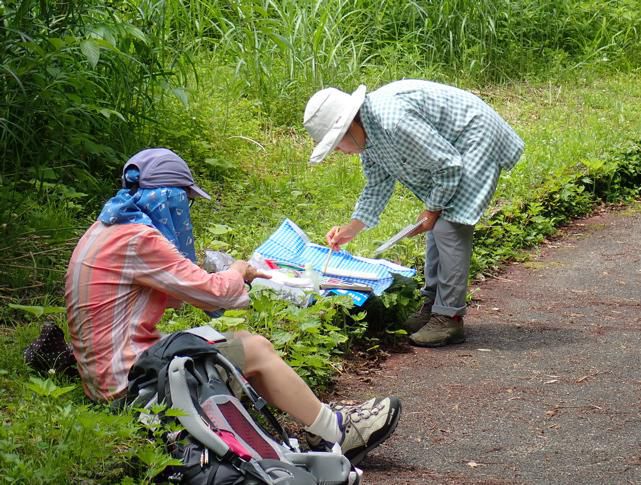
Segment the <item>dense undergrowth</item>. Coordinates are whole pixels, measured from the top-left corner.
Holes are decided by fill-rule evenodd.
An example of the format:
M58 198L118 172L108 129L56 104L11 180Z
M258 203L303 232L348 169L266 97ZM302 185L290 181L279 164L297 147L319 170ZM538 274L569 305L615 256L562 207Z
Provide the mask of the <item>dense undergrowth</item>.
M0 407L0 481L23 483L145 483L166 463L167 457L145 438L129 415L86 402L77 380L55 375L37 379L23 363L22 351L48 319L65 328L62 293L64 268L76 241L117 186L121 162L142 147L163 145L176 150L189 161L199 182L216 197L212 203L199 202L194 209L198 253L211 247L245 259L288 216L319 244L330 226L347 220L363 182L358 159L337 154L313 169L305 163L312 145L302 131L300 120L306 98L320 86L335 85L350 90L362 82L372 89L400 77L421 77L455 84L473 91L494 106L526 141L526 153L513 171L503 174L493 204L476 229L471 277L492 273L505 261L524 257L523 249L536 245L569 220L589 213L598 204L637 198L641 180L641 85L638 81L641 9L637 1L445 1L441 2L299 1L83 1L71 2L0 0L0 246L3 256L0 262ZM358 310L345 299L321 299L310 308L295 308L264 293L254 295L252 309L229 312L215 323L222 329L245 328L267 335L286 360L314 387L326 386L356 341L372 349L399 337L398 324L415 304L420 276ZM421 208L417 200L399 186L378 227L367 231L345 249L367 257L383 239L413 220ZM384 256L422 272L423 238L404 240ZM167 331L210 322L198 309L168 311L161 325Z

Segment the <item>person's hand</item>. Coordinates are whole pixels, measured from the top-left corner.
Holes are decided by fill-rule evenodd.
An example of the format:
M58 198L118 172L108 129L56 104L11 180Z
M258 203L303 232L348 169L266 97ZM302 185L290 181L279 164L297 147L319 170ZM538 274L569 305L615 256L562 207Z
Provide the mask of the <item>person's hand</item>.
M250 283L255 279L258 278L270 279L273 277L261 271L250 265L249 264L246 273L245 271L244 280L245 282Z
M415 230L408 234L408 237L413 237L424 232L432 230L436 222L440 215L441 211L432 211L426 210L418 215L417 222L425 218L425 221L418 227Z
M251 283L256 278L260 278L271 279L271 276L260 271L245 261L235 261L228 269L236 271L241 274L245 283Z
M339 251L341 246L351 241L365 226L362 222L354 219L351 222L343 226L335 226L326 234L326 240L330 248L335 251Z

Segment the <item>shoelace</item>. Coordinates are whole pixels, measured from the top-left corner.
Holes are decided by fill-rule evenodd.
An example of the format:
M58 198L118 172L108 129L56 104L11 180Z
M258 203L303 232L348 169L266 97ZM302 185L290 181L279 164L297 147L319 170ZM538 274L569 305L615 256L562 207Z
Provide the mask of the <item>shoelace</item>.
M439 327L448 328L452 320L456 321L460 321L462 319L459 317L448 317L440 315L433 315L430 324L436 327Z
M346 427L351 423L358 423L362 420L366 420L373 416L376 416L383 409L384 405L382 401L373 406L372 408L367 409L363 409L361 405L351 407L345 406L338 406L334 408L337 411L345 413L347 420L344 427Z

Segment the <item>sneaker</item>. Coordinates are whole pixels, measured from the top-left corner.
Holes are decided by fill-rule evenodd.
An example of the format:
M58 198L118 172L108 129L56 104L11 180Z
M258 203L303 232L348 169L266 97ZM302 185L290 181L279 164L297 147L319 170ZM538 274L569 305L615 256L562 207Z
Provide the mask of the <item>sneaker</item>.
M384 441L394 432L401 414L401 404L398 398L394 397L384 398L374 398L359 405L347 406L332 404L331 408L336 412L338 423L343 435L339 443L342 454L346 456L354 466L360 463L371 450L379 445ZM327 441L316 435L306 432L305 437L310 450L327 452L334 451L335 444Z
M334 410L338 413L339 425L343 432L343 436L340 444L342 452L354 466L360 463L370 451L386 440L394 431L400 418L401 406L399 399L395 397L387 398L374 398L357 406L335 406Z
M331 452L339 454L343 454L340 450L340 445L327 441L323 439L319 436L311 433L306 430L304 434L305 436L306 442L310 451L325 452Z
M409 337L411 342L416 346L429 347L438 347L450 344L457 344L465 341L463 322L463 318L460 316L450 317L434 314L427 324Z
M410 333L414 333L421 329L430 320L432 313L432 308L433 302L429 302L425 301L420 309L411 315L401 326L404 329Z

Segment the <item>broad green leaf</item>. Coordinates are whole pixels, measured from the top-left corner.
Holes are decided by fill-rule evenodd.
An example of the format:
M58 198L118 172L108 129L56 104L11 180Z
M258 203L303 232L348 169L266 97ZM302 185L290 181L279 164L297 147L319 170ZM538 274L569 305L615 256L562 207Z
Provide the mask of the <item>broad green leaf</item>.
M222 160L215 158L207 158L204 160L204 164L205 163L211 167L221 169L231 169L235 167L233 163L234 162L232 162L228 160Z
M81 412L76 416L75 420L78 425L87 430L91 430L95 429L96 425L96 419L97 417L95 413Z
M217 240L212 240L208 242L208 247L213 250L225 250L229 248L229 244L223 241Z
M102 108L97 111L106 118L110 120L111 116L115 116L124 122L126 122L126 120L123 115L119 112L118 111L106 108Z
M26 49L40 57L44 57L45 56L45 52L37 43L29 41L25 42L22 42L21 45Z
M188 94L184 88L180 87L176 88L174 88L171 90L174 95L180 100L184 107L188 107L189 105L189 98Z
M50 379L43 379L35 377L30 377L30 381L27 385L28 388L40 396L51 397L57 398L75 389L75 385L63 387L58 386Z
M300 326L301 331L308 331L313 329L317 329L321 326L320 321L305 321L307 322L303 322Z
M124 26L124 30L133 37L141 41L146 44L148 44L148 39L147 37L141 30L134 26L129 24L125 24Z
M181 409L175 408L169 408L165 413L166 416L173 417L188 416L188 413Z
M248 311L244 309L232 309L234 310L229 310L225 311L225 317L240 318L241 318L245 319L246 315L247 315Z
M165 404L160 403L156 403L156 404L151 405L148 410L148 412L150 412L153 414L159 414L165 411L167 407Z
M367 316L367 312L363 311L356 314L351 315L351 318L355 321L361 321Z
M278 346L283 346L290 342L294 338L294 334L289 332L281 331L276 330L272 335L271 339L274 344Z
M175 459L164 453L156 447L150 444L139 450L136 456L150 468L147 471L147 476L154 477L168 466L176 466L182 464L181 460Z
M336 332L332 332L328 337L334 345L336 345L344 343L349 339L346 335Z
M384 332L390 335L399 336L407 335L407 331L403 329L391 330L388 329Z
M50 37L49 39L48 37L48 42L57 50L61 50L67 46L67 43L63 39L56 37Z
M218 224L212 224L208 226L207 225L207 230L210 234L215 235L222 235L232 231L232 228L226 225Z
M110 27L105 25L95 25L90 29L90 33L97 38L104 40L113 46L117 45L116 44L116 40Z
M80 48L82 52L85 56L92 67L95 68L99 62L100 56L100 49L96 43L92 40L83 40L80 44Z
M322 368L327 366L326 360L321 357L314 355L306 355L301 361L303 366L317 368Z
M153 445L146 445L143 449L139 450L136 456L144 463L149 466L152 466L158 459L158 453L156 449Z
M40 316L52 314L61 314L66 312L66 309L63 307L44 306L30 306L14 304L7 304L10 308L23 311L32 314L36 316Z
M95 45L97 47L104 50L112 52L120 52L118 48L115 46L109 41L102 38L97 38L93 37L92 41Z
M217 322L222 325L224 325L228 327L236 327L245 323L246 319L245 318L237 317L229 317L225 315L222 316L212 321Z

